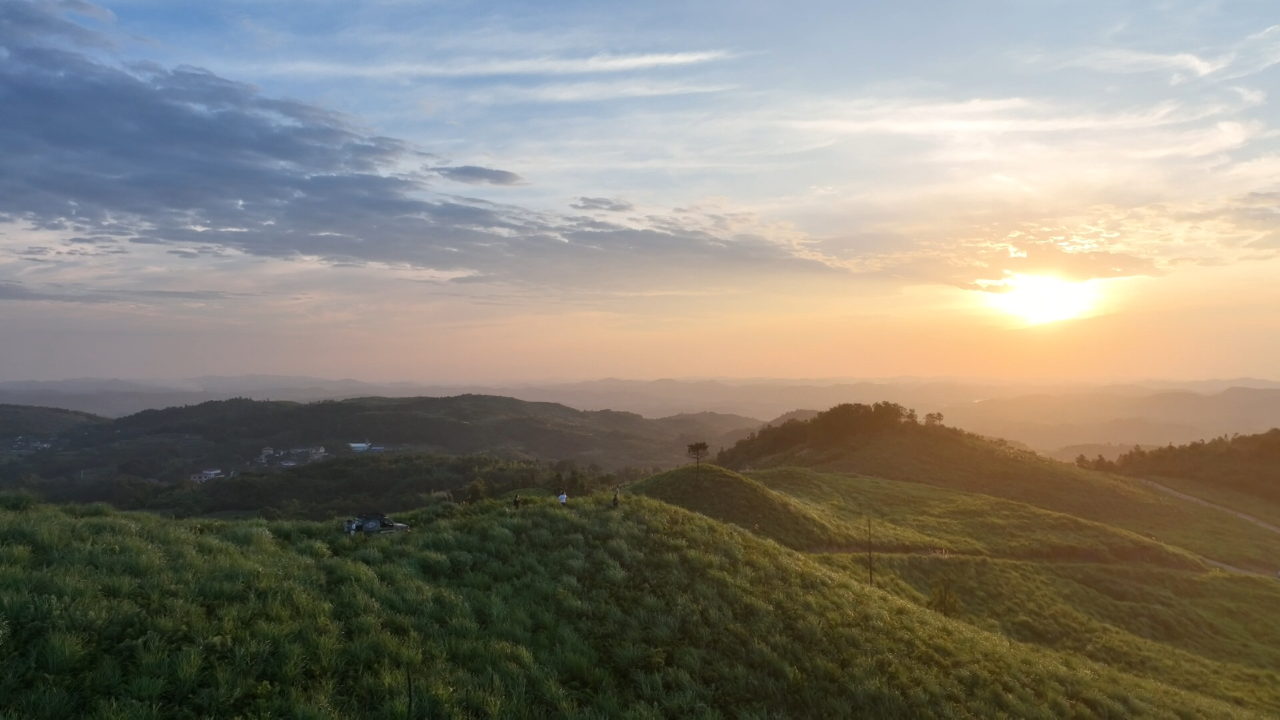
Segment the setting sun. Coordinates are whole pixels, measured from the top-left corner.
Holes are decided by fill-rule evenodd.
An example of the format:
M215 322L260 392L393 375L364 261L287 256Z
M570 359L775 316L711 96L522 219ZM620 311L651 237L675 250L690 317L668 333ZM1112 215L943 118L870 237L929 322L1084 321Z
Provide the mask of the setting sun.
M1059 321L1079 317L1093 307L1097 297L1096 286L1087 282L1072 282L1053 277L1014 275L999 285L1003 290L990 296L992 306L1006 313L1020 318L1033 325Z

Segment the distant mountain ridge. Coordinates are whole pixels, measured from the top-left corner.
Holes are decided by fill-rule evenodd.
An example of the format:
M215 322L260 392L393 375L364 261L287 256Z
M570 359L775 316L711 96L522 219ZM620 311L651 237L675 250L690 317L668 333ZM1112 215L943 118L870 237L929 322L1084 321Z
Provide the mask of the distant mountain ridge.
M585 411L608 410L631 412L650 418L711 412L757 418L777 417L801 408L821 408L843 403L895 402L923 413L943 412L949 424L978 433L1024 443L1042 453L1053 453L1065 446L1107 444L1126 446L1182 443L1234 433L1259 433L1280 425L1280 383L1249 378L1178 383L1160 382L1109 385L1008 383L949 380L847 381L727 380L604 380L572 383L471 386L427 385L403 382L373 383L350 379L334 380L299 376L257 375L238 377L211 376L159 382L84 379L50 382L0 382L0 403L56 407L118 418L138 411L241 397L302 402L363 397L455 396L462 394L498 395L534 402L552 402Z

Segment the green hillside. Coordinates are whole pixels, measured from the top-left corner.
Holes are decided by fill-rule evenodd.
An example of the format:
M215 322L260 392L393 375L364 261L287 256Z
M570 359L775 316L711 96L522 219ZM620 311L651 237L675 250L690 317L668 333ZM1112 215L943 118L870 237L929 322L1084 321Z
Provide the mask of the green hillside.
M1152 478L1144 478L1175 491L1186 494L1237 512L1243 513L1280 528L1280 502L1273 502L1250 493L1236 490L1211 481L1199 481L1167 476L1156 476Z
M1258 717L1243 707L1274 708L1250 695L1228 698L1233 688L1192 691L1076 654L1012 640L862 583L842 568L670 505L633 496L615 511L604 497L574 501L567 510L543 499L518 511L496 501L463 508L447 505L402 516L415 527L410 535L347 538L332 523L179 521L113 511L97 506L0 511L0 713L9 718L126 717L847 717ZM1239 686L1258 675L1240 669Z
M1269 610L1280 598L1280 582L1210 571L1186 551L1108 526L992 497L915 484L789 468L756 472L752 476L777 491L851 522L872 515L880 585L924 604L940 583L948 583L959 602L955 616L1018 640L1074 652L1156 678L1179 678L1179 687L1228 688L1227 696L1256 697L1261 689L1273 709L1280 700L1280 691L1266 670L1280 667L1280 617ZM929 536L937 553L899 552L893 536L904 529ZM852 572L865 572L865 556L858 552L823 558Z
M1280 617L1271 611L1280 601L1280 583L1268 578L1244 577L1215 570L1187 551L1124 530L1006 500L923 485L795 468L755 471L751 481L721 469L704 467L700 484L689 467L638 483L638 493L660 486L667 501L736 523L764 537L775 537L779 523L756 524L727 517L718 497L748 487L753 507L788 507L792 522L783 527L789 537L802 535L796 525L821 516L821 533L854 535L872 517L872 572L876 586L923 606L937 606L937 595L944 586L955 602L948 614L1013 640L1082 656L1139 675L1247 705L1280 712L1280 687L1273 669L1280 667ZM866 535L845 546L821 546L815 559L859 579L869 578ZM773 491L766 496L755 481Z
M873 517L873 547L900 552L941 551L951 554L1022 560L1101 563L1138 562L1185 570L1203 570L1208 567L1194 554L1126 530L1025 504L973 493L869 477L822 473L800 467L754 471L750 476L780 494L824 510L831 517L854 527ZM858 539L858 547L865 547L865 538Z
M900 407L880 403L877 415L866 406L839 406L808 420L765 429L720 454L718 461L734 469L795 467L884 478L988 495L1126 530L1220 562L1272 575L1280 568L1275 534L1222 512L1173 498L1132 479L1076 467L949 427L916 423ZM855 414L840 410L844 407L864 408Z

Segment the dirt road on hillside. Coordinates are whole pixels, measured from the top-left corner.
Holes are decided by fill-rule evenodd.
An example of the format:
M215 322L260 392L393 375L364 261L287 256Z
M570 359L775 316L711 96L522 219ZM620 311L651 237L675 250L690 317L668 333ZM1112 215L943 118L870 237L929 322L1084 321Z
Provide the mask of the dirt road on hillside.
M1177 498L1226 513L1280 535L1280 527L1250 515L1216 503L1211 502L1189 494L1178 491L1150 480L1138 478L1138 481L1154 489ZM1201 558L1210 565L1234 573L1266 577L1271 575L1248 570L1205 558Z
M1277 534L1280 534L1280 526L1272 524L1250 515L1173 489L1150 480L1137 479L1141 482L1155 489L1175 497L1207 507L1228 513Z

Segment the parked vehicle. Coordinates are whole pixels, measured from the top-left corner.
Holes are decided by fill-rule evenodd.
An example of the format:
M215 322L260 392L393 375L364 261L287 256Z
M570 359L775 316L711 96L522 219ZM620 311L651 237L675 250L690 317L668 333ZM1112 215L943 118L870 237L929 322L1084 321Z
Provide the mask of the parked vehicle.
M362 532L367 536L385 533L408 532L411 528L405 524L396 522L384 514L378 513L355 518L344 522L344 532L349 535L353 535L357 532Z

